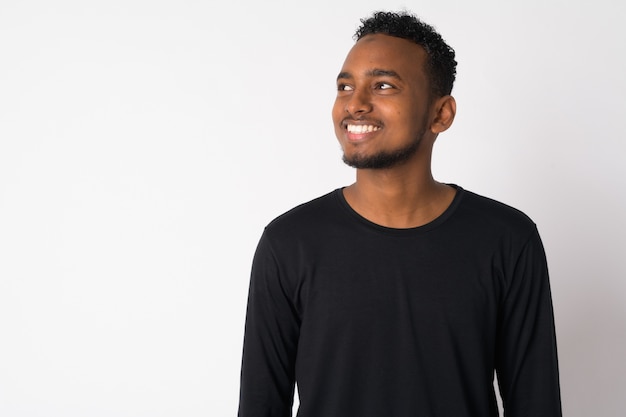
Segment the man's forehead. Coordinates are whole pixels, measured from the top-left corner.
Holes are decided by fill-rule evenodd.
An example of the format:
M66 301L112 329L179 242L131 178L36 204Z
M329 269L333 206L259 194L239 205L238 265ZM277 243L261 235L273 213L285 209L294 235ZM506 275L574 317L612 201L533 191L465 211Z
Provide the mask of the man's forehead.
M372 34L365 36L358 41L347 54L341 73L351 74L356 73L370 75L389 75L398 76L407 70L423 67L427 55L423 47L410 40L383 34Z

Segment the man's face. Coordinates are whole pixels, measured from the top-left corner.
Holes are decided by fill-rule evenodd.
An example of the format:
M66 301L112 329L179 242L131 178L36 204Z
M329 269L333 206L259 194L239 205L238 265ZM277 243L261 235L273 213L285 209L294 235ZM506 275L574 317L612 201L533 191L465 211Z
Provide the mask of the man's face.
M337 80L338 90L332 114L336 134L344 153L343 159L347 164L357 168L376 169L388 168L404 162L411 158L417 151L423 136L429 131L429 83L424 69L427 56L422 47L408 40L381 34L366 35L355 44L347 56Z

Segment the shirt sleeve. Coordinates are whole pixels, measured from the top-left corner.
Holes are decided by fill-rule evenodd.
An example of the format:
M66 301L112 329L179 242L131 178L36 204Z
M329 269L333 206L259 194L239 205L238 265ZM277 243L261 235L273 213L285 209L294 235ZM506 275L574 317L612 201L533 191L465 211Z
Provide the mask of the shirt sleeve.
M512 265L512 274L504 300L501 306L496 363L496 370L505 413L505 417L562 417L561 406L555 329L548 271L544 249L536 229L523 248L519 256Z
M244 340L240 387L239 417L290 417L292 412L295 377L295 362L299 330L299 317L290 298L290 292L267 237L264 232L254 256L250 281Z

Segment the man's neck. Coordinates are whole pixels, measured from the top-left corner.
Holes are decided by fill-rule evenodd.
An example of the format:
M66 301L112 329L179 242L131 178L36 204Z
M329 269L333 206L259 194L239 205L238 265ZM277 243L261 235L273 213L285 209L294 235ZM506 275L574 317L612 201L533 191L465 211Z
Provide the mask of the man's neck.
M387 170L357 170L357 182L344 189L344 195L349 205L358 213L367 219L382 226L394 228L410 228L425 225L440 216L450 205L456 192L454 188L435 181L429 170L420 173L401 167Z

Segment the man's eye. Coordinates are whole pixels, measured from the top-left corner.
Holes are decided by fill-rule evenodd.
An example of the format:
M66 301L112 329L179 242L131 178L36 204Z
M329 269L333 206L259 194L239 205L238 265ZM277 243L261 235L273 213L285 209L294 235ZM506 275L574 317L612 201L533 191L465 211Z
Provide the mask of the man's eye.
M386 83L378 83L376 86L377 89L385 90L388 89L393 89L394 87L393 85Z
M346 84L339 84L337 88L339 92L340 91L352 91L353 89L352 87Z

